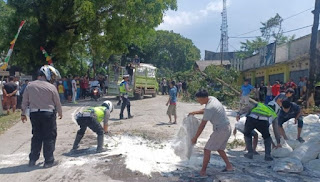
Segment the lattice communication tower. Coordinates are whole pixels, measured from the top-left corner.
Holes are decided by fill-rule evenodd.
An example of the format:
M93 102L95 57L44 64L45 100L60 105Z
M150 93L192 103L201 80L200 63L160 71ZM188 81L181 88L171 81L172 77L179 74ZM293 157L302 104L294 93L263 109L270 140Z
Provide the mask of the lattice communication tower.
M227 5L226 1L228 0L223 0L223 12L221 13L222 17L221 32L220 49L221 54L226 53L224 52L228 52L228 31L227 14Z

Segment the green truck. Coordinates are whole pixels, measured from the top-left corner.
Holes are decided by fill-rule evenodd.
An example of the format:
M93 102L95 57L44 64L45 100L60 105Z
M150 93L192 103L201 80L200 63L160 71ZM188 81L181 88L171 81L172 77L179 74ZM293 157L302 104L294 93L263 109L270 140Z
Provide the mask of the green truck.
M143 99L145 95L151 95L152 97L156 97L159 87L157 82L156 75L157 68L150 64L146 64L142 63L138 66L135 66L133 70L133 74L131 83L129 85L130 89L133 91L129 93L129 97L133 97L136 99ZM114 70L114 66L109 66L108 70L109 74L108 83L108 95L120 96L119 86L122 81L123 81L123 75L127 74L125 67L119 67L119 74L116 74Z

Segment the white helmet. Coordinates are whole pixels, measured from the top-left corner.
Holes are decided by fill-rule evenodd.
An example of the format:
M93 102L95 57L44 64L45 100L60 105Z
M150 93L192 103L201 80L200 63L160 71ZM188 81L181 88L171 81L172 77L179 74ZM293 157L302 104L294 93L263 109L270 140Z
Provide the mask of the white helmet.
M107 100L108 101L104 101L102 105L103 106L107 107L110 111L111 113L113 110L113 105L111 101Z
M56 69L52 66L48 65L45 65L41 67L39 71L40 71L40 73L44 74L44 77L45 75L47 81L49 81L49 82L54 80L62 78L61 77L61 76L58 70Z

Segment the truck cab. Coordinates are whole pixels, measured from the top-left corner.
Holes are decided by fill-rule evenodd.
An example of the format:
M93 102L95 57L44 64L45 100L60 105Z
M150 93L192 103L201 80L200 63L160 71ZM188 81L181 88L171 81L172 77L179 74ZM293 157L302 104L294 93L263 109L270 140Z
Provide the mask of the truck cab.
M157 68L150 64L146 64L142 63L138 66L137 64L133 69L133 74L132 79L130 76L129 84L130 89L132 89L132 92L128 93L129 97L133 97L136 99L143 99L145 95L151 95L152 97L156 97L156 94L159 88L158 87L157 79L156 78L156 74ZM120 96L119 86L122 81L123 81L123 75L127 74L127 70L123 67L119 67L118 71L116 73L113 66L109 66L109 71L108 69L109 74L108 91L108 95Z

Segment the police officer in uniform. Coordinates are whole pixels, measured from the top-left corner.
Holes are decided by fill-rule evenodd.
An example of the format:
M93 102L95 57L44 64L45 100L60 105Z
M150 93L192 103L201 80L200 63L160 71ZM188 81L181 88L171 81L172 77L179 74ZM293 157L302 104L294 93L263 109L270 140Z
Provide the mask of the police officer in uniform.
M128 118L132 118L133 117L130 112L130 101L128 97L128 92L132 91L131 90L130 88L129 90L129 75L124 75L123 78L124 79L121 83L119 87L120 88L120 92L122 100L122 102L120 114L120 119L123 119L123 112L126 107L127 107L128 117Z
M26 114L26 110L29 106L30 112L30 118L32 126L32 132L33 136L31 142L31 151L29 157L29 166L34 166L39 158L41 149L43 146L43 153L45 160L44 164L44 168L52 167L55 163L54 155L53 154L55 147L57 133L56 116L57 111L60 120L62 117L62 110L59 95L56 88L52 83L57 79L61 78L59 71L53 67L48 65L44 65L46 66L41 67L39 71L38 80L29 83L25 89L23 96L22 104L21 108L22 112L21 117L22 122L25 123L27 119Z
M80 128L77 133L73 146L72 151L73 151L79 148L79 144L84 135L87 128L88 127L97 134L97 148L96 152L99 153L104 151L103 147L104 137L103 133L108 133L108 121L110 117L110 113L113 111L113 107L112 102L108 101L105 101L101 106L95 107L91 107L87 109L82 112L79 112L76 116L76 120ZM103 129L102 127L99 123L103 121L104 125Z
M272 161L273 159L271 156L271 147L272 139L270 135L269 129L269 125L272 124L273 126L274 134L276 138L277 142L277 146L275 147L281 147L280 141L280 137L276 112L270 107L261 103L257 103L259 104L252 105L250 104L240 110L237 116L237 120L239 120L240 116L241 115L245 113L247 118L244 131L246 147L247 147L248 153L244 154L245 158L253 159L253 155L254 155L253 151L252 142L252 134L251 134L254 129L256 129L261 133L264 140L265 150L265 160L268 161Z

